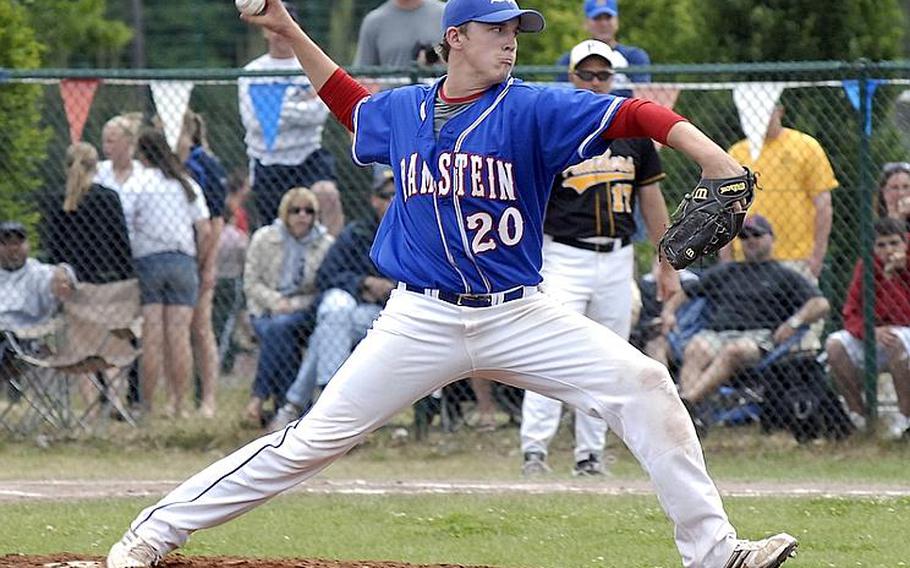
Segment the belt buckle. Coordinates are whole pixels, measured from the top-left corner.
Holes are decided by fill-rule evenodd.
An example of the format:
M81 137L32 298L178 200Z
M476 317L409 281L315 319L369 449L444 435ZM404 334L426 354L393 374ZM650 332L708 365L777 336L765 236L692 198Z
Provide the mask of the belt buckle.
M492 304L492 297L487 294L459 294L457 297L457 305L461 306L466 305L465 302L475 302L482 305L482 307L491 306Z

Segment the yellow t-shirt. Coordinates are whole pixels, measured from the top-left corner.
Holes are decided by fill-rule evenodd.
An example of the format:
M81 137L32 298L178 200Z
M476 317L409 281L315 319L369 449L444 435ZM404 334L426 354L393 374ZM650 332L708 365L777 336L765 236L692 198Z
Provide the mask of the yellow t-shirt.
M759 173L758 182L762 190L757 192L750 214L761 214L771 222L775 235L774 258L781 260L806 259L811 255L814 243L814 231L816 210L813 199L822 193L833 190L839 185L826 154L819 142L809 135L796 130L785 128L777 138L766 141L757 160L752 160L747 139L738 142L730 148L729 154L742 164ZM734 240L734 252L737 258L741 258L738 242Z

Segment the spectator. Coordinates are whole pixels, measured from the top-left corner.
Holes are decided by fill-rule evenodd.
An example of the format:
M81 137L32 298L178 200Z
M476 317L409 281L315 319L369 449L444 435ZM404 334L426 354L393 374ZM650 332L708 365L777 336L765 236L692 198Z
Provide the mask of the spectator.
M69 298L76 283L76 276L70 267L64 264L50 265L29 257L29 245L25 228L21 223L14 221L0 222L0 329L14 333L18 329L39 326L50 321L57 312L61 302ZM7 398L12 403L18 402L21 396L20 391L10 380L17 372L10 355L11 351L4 337L0 336L0 377L6 384ZM29 343L21 345L25 349L36 352L42 346Z
M431 63L427 59L427 46L432 53L432 47L442 35L441 23L445 4L437 0L386 0L383 4L367 14L361 25L354 62L354 66L372 66L405 67L414 63L423 51L424 62Z
M649 235L655 247L669 221L668 214L659 183L665 176L652 140L640 138L614 141L607 152L567 169L554 180L544 224L542 283L544 291L572 309L600 323L626 340L630 334L633 306L634 259L631 240L636 228L634 216L635 205L641 198ZM522 469L524 475L547 473L551 469L546 462L548 447L559 426L562 403L528 390L523 399L520 437L524 463ZM577 88L605 95L611 91L616 53L606 43L596 40L585 40L572 48L568 67L571 82ZM575 410L575 475L595 476L604 474L603 455L607 430L606 421ZM679 288L678 276L669 264L663 263L655 267L660 297Z
M135 272L123 209L117 192L92 181L97 178L98 152L93 146L82 141L69 147L66 154L66 183L65 194L52 199L54 207L49 207L42 227L47 254L53 264L65 263L72 267L79 281L94 284L102 284L135 278Z
M43 324L50 320L58 311L61 301L65 301L71 294L77 281L74 271L66 264L50 265L29 257L30 248L25 228L21 223L14 221L5 221L0 224L0 329L11 330Z
M200 187L210 214L210 219L198 221L208 224L208 238L198 256L206 261L198 267L200 284L197 302L192 316L191 329L194 358L199 372L200 414L206 418L214 418L216 410L216 391L219 366L218 351L212 325L212 311L216 274L215 264L220 236L224 225L224 216L227 193L227 175L219 160L212 153L209 147L205 122L202 116L188 109L184 117L183 127L177 150L187 170Z
M246 132L245 137L252 181L252 189L258 216L257 227L275 220L280 200L288 189L299 186L309 187L322 180L335 184L335 160L331 153L322 147L322 134L329 110L318 97L306 75L289 76L245 77L238 81L240 114ZM271 31L263 30L269 51L243 68L249 71L301 72L301 67L288 41ZM268 132L257 115L257 108L269 107L280 104L280 116L274 133ZM286 86L282 99L277 92L265 91L255 94L255 90L265 85ZM288 2L283 2L294 19L298 18L296 8Z
M379 225L395 193L394 181L390 171L385 180L374 186L370 203L375 214L372 218L350 223L330 249L318 271L316 280L321 296L317 312L317 323L308 349L295 380L286 393L286 403L281 407L270 425L271 430L281 428L298 417L310 406L316 386L324 386L349 355L354 345L362 339L384 305L396 283L380 274L370 258L370 250Z
M244 288L254 330L259 340L260 354L250 400L245 411L245 418L256 425L261 425L264 401L274 397L276 410L280 407L299 367L302 341L312 332L315 323L314 304L317 294L316 273L334 240L317 221L318 199L308 188L293 188L284 195L279 206L278 217L271 225L261 228L253 235L248 252L244 272Z
M137 154L145 170L131 179L123 192L124 211L139 279L143 318L141 367L142 371L142 400L145 411L150 412L153 407L155 389L160 375L165 372L168 389L166 412L168 416L187 416L183 403L186 389L193 367L190 337L190 326L199 288L198 268L208 262L204 257L209 228L209 213L200 186L188 176L176 155L170 150L163 134L156 130L145 130L138 138Z
M640 291L641 303L641 309L638 320L634 326L630 338L630 342L650 357L669 367L674 366L673 348L667 336L661 333L663 301L659 299L657 281L653 270L640 277L638 287ZM682 288L687 291L698 281L698 276L687 268L678 272Z
M745 256L745 261L719 264L706 271L691 291L694 296L705 298L708 304L708 314L705 329L694 336L685 348L680 375L681 398L692 406L701 401L740 370L759 361L762 355L788 339L801 327L820 320L828 313L829 304L817 288L801 275L771 258L776 236L769 221L760 215L752 215L746 219L738 237ZM662 313L663 331L668 332L676 325L675 310L688 297L688 293L679 293L666 300Z
M330 235L337 238L345 226L345 215L341 201L339 192L336 184L328 181L322 181L314 183L311 189L318 199L319 205L319 221L326 229Z
M95 180L99 185L115 190L118 194L135 173L141 170L142 166L134 157L136 137L140 122L133 115L118 115L107 121L102 130L102 150L106 159L99 164Z
M585 28L590 38L606 43L618 54L614 62L614 68L629 66L647 66L651 64L649 55L643 48L619 43L617 39L619 28L619 17L618 0L584 0L583 7L586 19ZM617 87L621 87L630 82L644 83L652 81L649 73L637 73L628 75L618 74L615 81ZM567 52L560 57L556 64L562 67L568 67L571 55ZM625 89L614 91L618 94L625 96L631 96L631 91ZM556 79L564 82L568 80L568 75L562 75Z
M251 190L249 182L249 177L246 172L236 171L228 177L228 195L226 201L226 208L231 210L231 215L234 223L238 230L249 236L250 230L249 217L247 213L247 206Z
M236 224L233 209L229 207L225 209L225 226L220 236L216 264L216 272L217 278L213 300L212 325L218 344L221 372L231 373L237 348L234 339L234 333L243 305L243 270L249 238Z
M785 110L782 105L778 105L772 114L762 150L758 158L754 160L750 153L748 139L733 144L729 152L732 157L746 166L761 173L761 191L757 192L750 212L766 217L776 229L774 251L774 257L817 284L827 250L832 220L831 192L838 184L829 161L819 142L809 135L781 125ZM720 253L724 260L730 260L730 245Z
M141 122L141 113L129 113L116 116L108 120L102 130L102 152L107 159L99 164L95 182L104 187L112 189L119 194L124 186L136 172L140 171L142 167L140 163L134 159L135 143L138 129ZM129 404L135 406L139 404L140 393L138 361L134 361L128 372L128 385L127 400Z
M883 167L879 185L879 194L878 209L879 217L886 217L896 219L903 223L909 233L910 231L910 163L906 162L886 163Z
M908 251L906 226L898 219L884 218L876 222L873 265L874 285L874 324L878 369L890 371L897 396L899 411L887 433L893 438L900 438L910 430L910 362L907 357L910 352L910 258ZM850 417L860 431L866 428L866 409L863 399L864 337L863 264L861 259L856 264L842 311L845 329L830 334L826 346L833 378L847 405Z

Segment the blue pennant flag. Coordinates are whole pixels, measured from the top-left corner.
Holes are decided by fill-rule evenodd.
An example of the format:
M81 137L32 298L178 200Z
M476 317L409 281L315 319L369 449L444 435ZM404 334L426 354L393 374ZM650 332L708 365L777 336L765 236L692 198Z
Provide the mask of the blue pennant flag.
M883 81L879 79L866 79L866 103L864 111L864 130L867 136L872 134L872 113L874 96L878 87ZM860 99L859 84L858 80L844 80L842 83L845 92L851 104L855 110L860 110Z
M278 130L285 91L292 85L288 83L255 83L250 85L249 92L254 111L262 129L267 149L271 151L278 135Z

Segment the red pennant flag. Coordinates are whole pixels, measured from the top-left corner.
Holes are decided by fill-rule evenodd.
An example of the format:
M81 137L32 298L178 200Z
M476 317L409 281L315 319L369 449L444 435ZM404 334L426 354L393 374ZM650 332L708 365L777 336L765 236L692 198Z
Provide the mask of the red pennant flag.
M70 130L71 143L75 143L81 140L84 126L97 88L100 82L96 79L64 79L60 84L60 90Z

